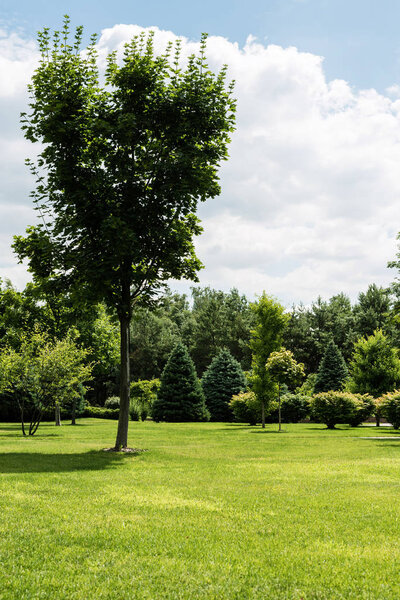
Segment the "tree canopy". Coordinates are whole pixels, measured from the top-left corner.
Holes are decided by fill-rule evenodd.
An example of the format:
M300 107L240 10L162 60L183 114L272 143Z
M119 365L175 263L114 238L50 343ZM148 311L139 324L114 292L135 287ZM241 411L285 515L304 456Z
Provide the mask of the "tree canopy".
M217 173L220 163L227 158L227 147L234 124L235 101L232 96L232 85L226 86L226 66L217 75L209 71L206 60L206 36L202 37L199 54L188 57L186 67L182 68L179 40L159 56L155 53L152 33L136 36L127 44L120 65L114 52L108 56L104 87L100 83L95 36L85 51L81 52L82 28L78 27L71 41L68 17L62 30L51 35L48 28L39 33L40 62L30 85L30 112L22 117L26 139L43 144L36 163L29 163L38 183L32 197L44 222L28 229L26 237L18 236L13 245L21 260L28 257L30 269L36 278L46 278L51 286L65 285L77 299L103 300L117 312L120 323L121 341L121 404L116 449L127 446L129 411L129 328L133 303L144 303L170 278L195 280L201 264L194 251L193 237L200 234L201 226L195 214L198 202L217 196L220 191Z

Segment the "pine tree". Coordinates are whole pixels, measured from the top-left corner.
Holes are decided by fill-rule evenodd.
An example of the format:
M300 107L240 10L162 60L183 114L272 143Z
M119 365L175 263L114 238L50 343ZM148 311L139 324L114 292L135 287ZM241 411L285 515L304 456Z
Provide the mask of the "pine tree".
M190 357L186 348L182 343L178 343L171 353L162 374L160 388L152 409L152 416L155 421L180 422L195 421L204 421L209 420L209 413L206 407L204 395L200 381L197 376L193 362Z
M211 420L216 421L233 421L233 414L229 402L233 396L246 389L246 381L245 376L240 365L227 349L224 349L214 358L205 373L202 379L202 385L206 400L206 404L211 416Z
M323 357L320 363L314 389L314 393L326 392L333 390L337 391L342 389L348 372L344 359L337 345L331 340L327 346Z

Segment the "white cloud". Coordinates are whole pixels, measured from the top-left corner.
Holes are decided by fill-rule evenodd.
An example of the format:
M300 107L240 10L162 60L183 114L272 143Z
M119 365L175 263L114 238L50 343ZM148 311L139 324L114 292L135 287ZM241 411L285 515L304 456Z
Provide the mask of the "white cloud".
M322 57L275 45L265 46L250 36L243 48L221 37L209 37L208 53L210 68L217 69L225 62L229 65L229 76L237 81L235 91L238 101L237 127L230 149L230 159L221 170L222 196L200 207L205 233L197 241L198 254L207 267L200 273L201 284L227 289L234 285L250 296L264 289L288 303L301 300L308 302L320 294L326 297L344 290L354 297L372 281L386 285L395 275L386 269L386 262L395 255L395 235L400 226L400 89L397 85L387 90L388 97L371 90L356 91L345 80L326 81ZM9 117L3 117L6 133L0 139L0 148L7 158L0 174L4 183L1 202L25 205L29 179L22 161L29 150L18 131L18 123L9 126L11 112L26 100L24 89L36 59L34 45L15 36L0 38L5 58L0 64L1 77L12 77L0 89L0 101L7 104ZM122 50L123 44L143 28L133 25L117 25L103 31L98 44L102 61L109 50ZM173 33L154 28L156 49L162 50L170 40L177 39ZM29 216L22 211L15 217L13 227L19 231L29 223ZM197 44L182 37L184 56L197 49Z

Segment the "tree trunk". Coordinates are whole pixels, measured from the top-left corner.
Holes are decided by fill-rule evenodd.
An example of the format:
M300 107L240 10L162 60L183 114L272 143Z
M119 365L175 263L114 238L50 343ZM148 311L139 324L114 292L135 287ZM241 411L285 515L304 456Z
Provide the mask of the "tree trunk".
M262 428L265 429L265 402L263 398L262 403Z
M71 424L72 425L76 425L76 399L74 399L73 402L72 407Z
M376 426L379 427L380 425L380 415L375 415L376 421Z
M130 380L129 357L129 336L130 314L129 310L122 311L119 316L120 324L120 333L121 337L120 350L121 365L120 374L120 408L117 435L114 449L118 451L122 448L126 448L128 443L129 408L130 402Z
M278 416L279 428L279 432L281 432L281 406L280 389L280 384L278 384Z
M58 402L57 402L55 406L55 425L57 426L61 426L61 421L60 406Z

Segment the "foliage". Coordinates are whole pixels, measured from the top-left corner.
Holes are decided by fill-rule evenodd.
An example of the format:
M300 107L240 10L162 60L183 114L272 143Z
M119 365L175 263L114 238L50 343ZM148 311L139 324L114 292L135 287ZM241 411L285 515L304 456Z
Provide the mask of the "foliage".
M14 245L20 259L27 258L31 272L38 278L46 277L56 285L62 282L74 297L103 301L117 313L121 331L120 416L115 446L117 450L127 446L129 411L129 329L133 303L145 303L171 278L197 280L197 272L202 266L195 253L193 238L202 232L196 213L198 202L218 195L220 191L217 174L220 163L226 159L230 133L234 128L235 103L232 97L232 84L226 88L226 67L214 75L208 68L205 55L206 36L202 37L199 54L189 56L185 70L180 68L180 41L169 45L163 54L156 55L152 33L136 36L125 46L121 64L117 63L116 51L108 55L104 88L100 84L94 36L85 52L81 52L82 28L77 28L74 39L70 40L69 19L65 18L62 33L55 32L52 39L47 28L39 33L40 62L30 85L30 113L23 116L23 129L28 140L42 144L37 164L30 163L37 182L33 198L47 223L29 228L25 237L16 237Z
M280 386L284 384L288 386L296 387L304 376L304 365L295 361L293 357L293 352L284 348L271 353L266 363L265 367L267 371L276 383Z
M205 397L207 407L210 413L210 419L214 421L232 421L233 415L229 403L233 395L238 394L246 389L246 379L239 363L235 360L227 349L221 351L212 361L210 365L204 374L201 382Z
M258 302L250 304L251 310L253 311L255 322L255 327L251 331L250 346L252 353L252 388L256 395L261 405L262 411L262 425L265 426L265 412L269 402L273 399L276 386L271 376L265 367L267 361L271 353L279 349L281 345L283 334L289 318L284 312L284 307L274 299L264 292L259 298Z
M152 416L155 421L169 421L173 422L194 421L204 421L209 419L209 413L205 404L205 400L200 381L197 377L194 365L184 345L180 342L172 352L164 369L161 377L160 386L156 399L153 404L152 411Z
M261 421L262 416L261 405L254 392L249 391L247 392L241 392L232 397L229 403L231 409L234 416L235 421L243 423L247 423L251 425L255 425Z
M317 375L316 373L310 373L309 376L308 374L302 384L295 389L295 393L298 394L308 396L312 396L312 395L314 391L315 383Z
M120 405L120 400L119 396L112 396L107 398L104 404L104 408L111 409L119 409Z
M354 399L356 404L355 411L353 415L349 420L349 426L356 427L364 422L375 412L376 408L376 403L373 397L367 394L353 394Z
M243 369L249 369L251 362L251 355L249 347L250 329L254 321L253 314L245 296L239 294L238 290L233 287L228 294L222 291L198 287L200 288L192 288L193 306L192 312L193 326L190 349L198 373L203 373L213 359L224 348L228 349L230 353L241 365Z
M396 390L386 394L382 396L381 401L381 411L388 421L390 423L393 425L394 429L400 429L400 390Z
M289 393L282 396L281 411L282 421L285 423L296 423L307 418L310 414L311 402L311 397L297 393L290 394Z
M74 418L80 403L82 408L82 397L86 390L86 385L91 376L92 365L86 363L88 351L76 345L76 332L71 331L66 338L59 340L52 340L38 330L31 336L23 336L18 352L12 348L5 348L0 354L0 390L11 393L18 404L21 418L22 432L26 435L24 421L28 411L30 423L28 432L31 436L36 432L43 415L43 411L51 407L66 405L72 412Z
M152 380L141 380L131 383L131 406L130 413L132 419L132 415L137 415L144 421L152 411L153 405L157 397L158 390L160 389L160 379L154 379Z
M328 344L318 370L314 389L314 393L325 392L332 390L337 391L343 389L348 373L346 364L340 351L336 344L331 340Z
M364 394L369 394L376 398L389 391L393 391L400 381L400 361L397 350L392 348L388 339L381 330L376 330L373 335L358 340L354 347L354 352L352 360L350 364L350 372L349 389L354 392Z
M334 429L336 424L343 423L348 423L352 420L357 409L357 403L353 394L347 392L331 391L326 392L322 392L313 396L311 405L312 417L318 421L327 425L328 429Z
M94 418L107 419L118 420L119 414L119 409L100 407L86 406L86 407L82 416Z

